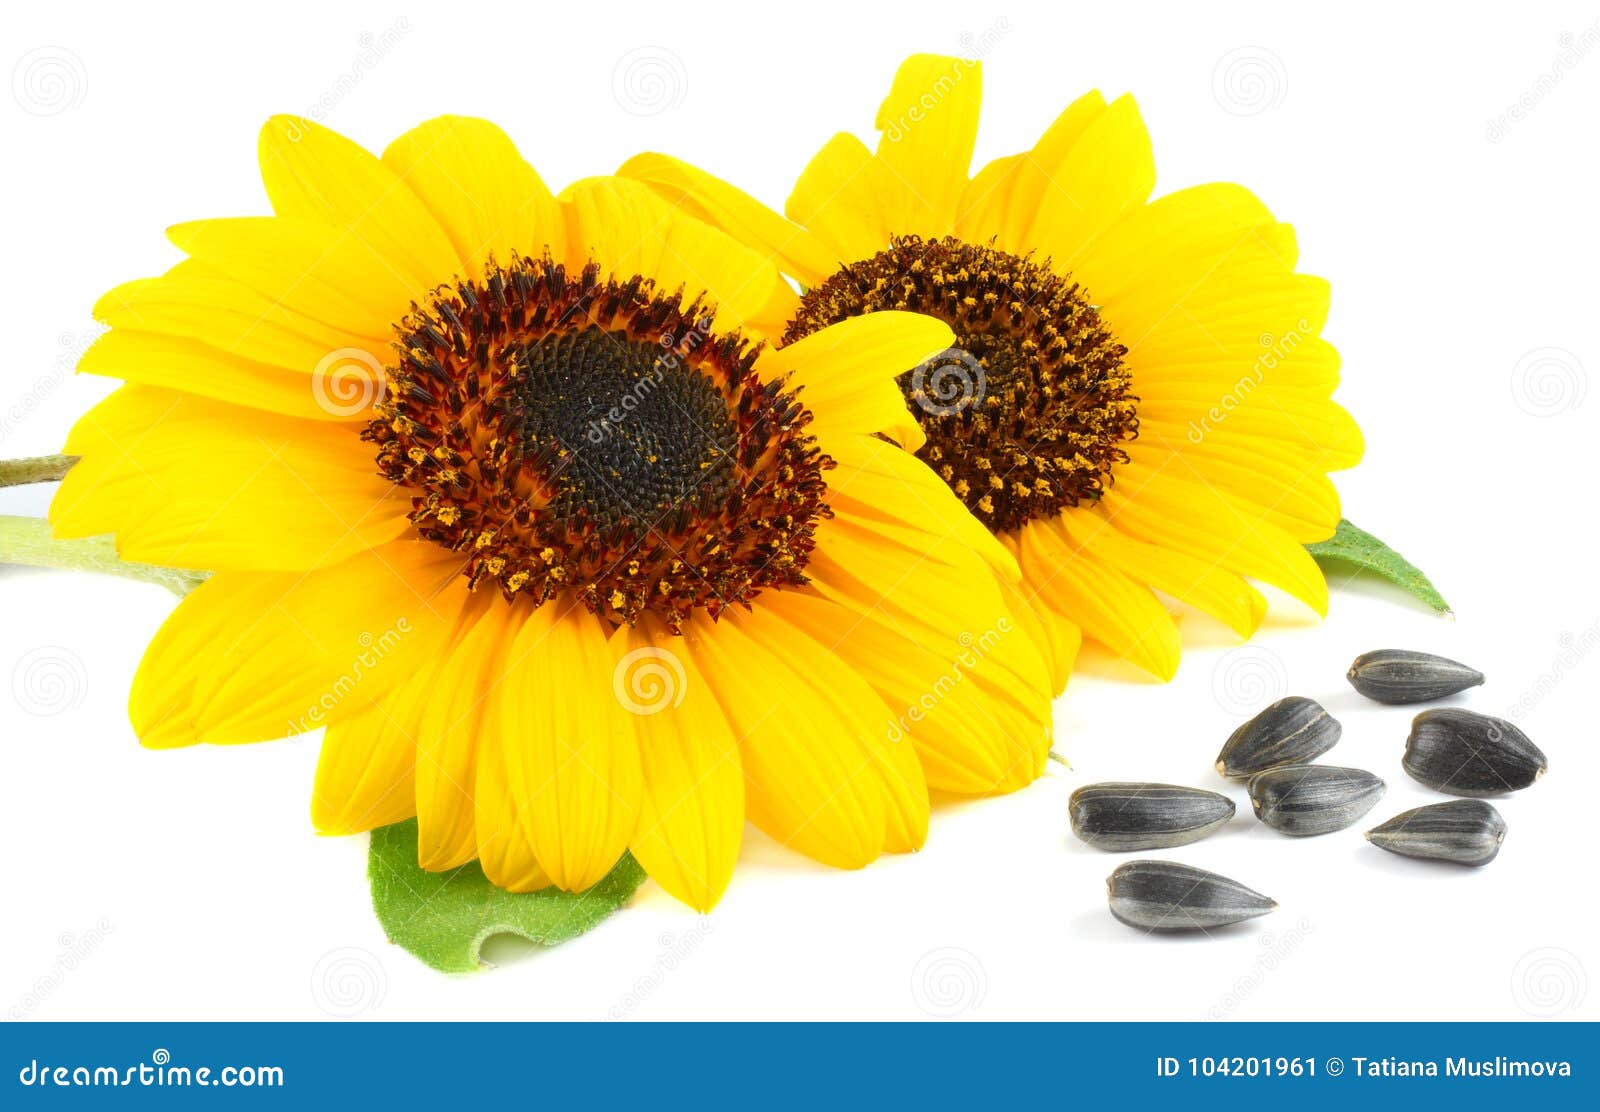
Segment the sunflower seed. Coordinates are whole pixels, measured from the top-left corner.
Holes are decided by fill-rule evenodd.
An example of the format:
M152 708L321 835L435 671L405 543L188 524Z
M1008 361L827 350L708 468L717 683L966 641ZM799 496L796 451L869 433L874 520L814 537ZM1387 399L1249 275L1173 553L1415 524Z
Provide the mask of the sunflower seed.
M1364 697L1386 704L1412 704L1440 699L1483 683L1485 678L1481 672L1444 657L1406 650L1380 650L1363 654L1354 661L1347 674L1348 681Z
M1406 772L1418 781L1444 792L1466 796L1484 796L1519 790L1528 786L1544 774L1549 765L1545 754L1518 728L1508 721L1457 708L1442 708L1421 713L1414 718L1403 761Z
M1300 765L1275 768L1260 773L1250 779L1248 789L1255 814L1268 825L1284 833L1297 836L1317 835L1342 829L1352 824L1373 807L1386 789L1385 781L1365 770L1324 765Z
M1385 850L1409 857L1449 861L1475 866L1487 864L1496 857L1507 830L1505 822L1495 808L1482 799L1448 801L1409 810L1366 832L1367 840Z
M1069 797L1069 817L1074 834L1090 845L1110 852L1168 848L1197 841L1224 825L1235 813L1235 804L1222 794L1195 788L1163 784L1108 782L1081 787Z
M1218 755L1215 767L1225 777L1241 779L1273 767L1309 762L1332 748L1341 736L1341 724L1312 699L1291 695L1274 702L1232 733Z
M1122 865L1112 873L1107 882L1110 911L1121 922L1150 931L1173 931L1221 927L1268 913L1278 907L1274 901L1226 877L1186 865L1158 860L1138 860Z

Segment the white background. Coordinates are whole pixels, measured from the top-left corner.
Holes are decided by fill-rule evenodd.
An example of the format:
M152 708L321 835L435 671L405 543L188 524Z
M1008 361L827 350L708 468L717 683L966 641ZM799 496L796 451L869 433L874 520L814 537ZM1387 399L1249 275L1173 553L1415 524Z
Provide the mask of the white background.
M1341 587L1323 624L1281 598L1258 640L1240 649L1214 624L1188 619L1183 669L1168 686L1141 682L1092 655L1057 709L1061 744L1074 762L1018 796L939 809L926 850L848 875L811 866L751 830L731 892L704 922L650 886L604 927L556 951L494 946L499 968L475 978L443 978L386 943L367 903L363 839L317 839L306 816L316 741L156 753L139 749L125 719L124 696L142 648L174 602L158 587L60 573L0 572L0 811L5 877L0 929L0 1013L38 1018L603 1018L607 1017L1500 1018L1600 1016L1595 853L1600 607L1595 550L1597 397L1585 396L1600 354L1596 164L1600 95L1597 9L1524 3L1495 12L1340 4L1316 15L1282 6L984 5L808 3L694 12L679 4L451 5L209 5L157 15L128 5L5 5L0 58L14 85L0 100L4 189L0 454L53 452L75 416L108 387L68 372L95 330L88 308L105 288L175 262L161 229L186 218L266 212L253 161L258 123L271 111L311 112L372 148L441 111L486 115L503 125L553 185L609 169L637 149L664 148L727 174L776 205L807 158L836 129L866 134L900 56L913 50L963 53L988 40L979 160L1027 147L1065 103L1089 88L1136 92L1155 140L1161 192L1218 178L1247 183L1300 232L1302 268L1334 282L1329 336L1345 355L1340 397L1366 428L1367 460L1341 480L1348 514L1430 570L1458 613L1444 621L1380 586ZM1276 916L1206 938L1149 938L1108 918L1102 880L1119 861L1070 837L1065 802L1074 786L1112 777L1220 785L1210 765L1228 731L1269 698L1293 691L1322 699L1346 728L1332 759L1377 770L1391 785L1372 820L1436 799L1398 768L1409 712L1362 703L1341 678L1352 656L1379 646L1437 650L1481 667L1490 682L1457 702L1518 719L1552 759L1548 778L1499 805L1511 828L1501 859L1479 872L1405 861L1365 845L1357 831L1294 842L1241 815L1217 837L1168 855L1235 876L1280 900ZM42 512L48 491L7 491L0 510Z

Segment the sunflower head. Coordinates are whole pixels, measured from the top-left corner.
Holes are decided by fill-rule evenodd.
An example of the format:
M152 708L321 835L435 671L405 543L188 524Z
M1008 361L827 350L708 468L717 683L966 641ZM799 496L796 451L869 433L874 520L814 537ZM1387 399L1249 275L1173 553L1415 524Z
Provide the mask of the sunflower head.
M826 514L824 472L832 464L806 430L811 414L782 382L758 378L755 347L738 334L716 335L706 304L659 292L648 278L604 279L597 263L572 274L553 260L516 257L476 281L461 281L401 321L387 394L362 436L376 444L379 472L414 493L410 519L420 535L464 556L470 585L492 581L509 601L521 593L541 604L565 590L603 620L631 625L649 611L676 632L696 608L716 617L727 605L746 605L765 588L800 585L819 519Z
M1014 532L1030 521L1100 497L1115 465L1128 460L1123 445L1138 436L1137 398L1132 395L1126 348L1109 332L1079 286L1044 263L948 236L930 240L910 235L893 237L887 250L847 266L806 292L783 338L787 343L849 317L884 309L908 310L934 316L952 327L956 346L902 374L898 381L927 439L918 453L945 481L973 514L994 532Z

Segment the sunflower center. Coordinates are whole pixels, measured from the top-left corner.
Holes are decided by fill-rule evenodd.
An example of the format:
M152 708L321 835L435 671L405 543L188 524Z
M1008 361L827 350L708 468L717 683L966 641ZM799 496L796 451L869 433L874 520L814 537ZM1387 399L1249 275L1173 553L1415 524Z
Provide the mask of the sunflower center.
M715 382L662 347L590 327L580 331L549 334L510 353L523 369L517 389L525 411L520 430L525 453L536 454L546 445L571 456L571 463L554 476L553 511L566 518L586 517L609 526L626 520L651 521L698 491L725 499L734 481L732 457L739 436Z
M417 308L396 326L398 360L387 369L389 391L362 436L377 445L379 472L414 491L410 518L420 535L461 554L472 587L492 580L507 599L530 594L538 605L565 591L609 624L631 623L652 612L676 631L698 609L715 616L729 604L746 604L764 590L802 584L818 520L826 516L824 471L834 465L805 430L812 416L780 382L764 382L756 374L756 352L740 335L713 333L709 307L661 293L647 280L604 281L593 264L576 276L548 260L516 259L483 278L440 290L427 308Z
M1108 330L1081 287L1043 263L951 237L931 241L909 236L894 239L887 250L843 268L806 293L783 339L786 344L841 320L877 310L909 310L937 317L952 327L957 345L900 376L899 383L927 438L918 454L995 534L1020 529L1028 522L1101 497L1138 430L1137 398L1132 395L1126 348Z

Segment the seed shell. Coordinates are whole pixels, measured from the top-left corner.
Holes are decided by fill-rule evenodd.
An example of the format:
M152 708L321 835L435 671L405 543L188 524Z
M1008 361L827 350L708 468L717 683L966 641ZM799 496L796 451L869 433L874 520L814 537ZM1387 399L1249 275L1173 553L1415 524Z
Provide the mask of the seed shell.
M1290 696L1274 702L1232 733L1217 757L1216 768L1225 777L1243 779L1270 768L1311 762L1337 744L1342 731L1341 725L1317 701L1299 696Z
M1107 782L1079 787L1069 798L1069 817L1073 831L1083 842L1100 849L1118 852L1166 848L1192 843L1215 831L1233 817L1236 807L1230 799L1216 792L1170 784Z
M1408 857L1446 861L1473 866L1484 866L1497 856L1507 830L1504 820L1492 805L1482 799L1464 799L1438 803L1407 810L1365 833L1367 840L1385 850Z
M1384 704L1411 704L1437 700L1481 684L1485 678L1481 672L1448 658L1407 650L1379 650L1356 657L1347 674L1348 681L1363 696Z
M1229 878L1190 866L1158 860L1137 860L1118 867L1107 880L1110 913L1123 923L1149 931L1201 930L1222 927L1265 914L1277 908L1275 901Z
M1386 785L1382 779L1365 770L1325 765L1298 765L1270 769L1250 778L1248 789L1255 814L1266 824L1284 833L1295 836L1319 835L1346 828L1367 813L1385 793Z
M1441 708L1421 713L1414 718L1403 761L1404 770L1419 782L1448 793L1465 796L1487 796L1520 790L1536 782L1548 769L1548 758L1519 728L1507 721L1459 708Z

